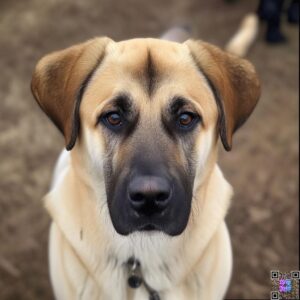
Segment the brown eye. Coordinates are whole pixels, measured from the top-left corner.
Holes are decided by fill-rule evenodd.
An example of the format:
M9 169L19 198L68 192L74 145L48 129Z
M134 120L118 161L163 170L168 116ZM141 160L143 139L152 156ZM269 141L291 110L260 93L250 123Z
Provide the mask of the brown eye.
M192 123L194 119L194 115L190 113L184 113L180 114L180 115L178 119L178 123L179 121L180 126L185 127L187 127L192 124Z
M111 112L113 113L109 113L106 117L106 119L109 124L109 125L114 126L118 126L122 124L122 119L120 114L115 112Z

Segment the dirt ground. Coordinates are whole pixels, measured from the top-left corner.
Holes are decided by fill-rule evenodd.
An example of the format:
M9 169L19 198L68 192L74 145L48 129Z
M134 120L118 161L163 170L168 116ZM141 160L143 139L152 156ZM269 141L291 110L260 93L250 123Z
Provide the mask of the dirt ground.
M189 23L194 31L195 36L221 46L228 40L235 30L244 14L255 9L257 1L238 1L234 4L226 4L221 0L174 0L170 1L108 0L53 0L49 1L31 0L24 1L10 0L0 0L0 65L1 69L0 90L0 299L46 299L53 299L48 276L47 255L47 239L50 220L43 208L41 198L47 191L54 162L63 145L63 139L47 118L43 115L33 99L29 88L32 71L39 57L53 50L62 48L95 36L106 35L118 40L143 36L157 36L173 24ZM289 41L286 45L270 46L265 44L262 38L264 27L248 58L255 64L262 81L263 91L261 101L248 123L235 135L233 152L228 153L220 149L220 163L226 176L236 190L227 220L231 234L234 256L233 275L227 299L269 299L271 287L269 270L289 271L299 268L298 185L298 46L298 27L289 26L284 20L284 31Z

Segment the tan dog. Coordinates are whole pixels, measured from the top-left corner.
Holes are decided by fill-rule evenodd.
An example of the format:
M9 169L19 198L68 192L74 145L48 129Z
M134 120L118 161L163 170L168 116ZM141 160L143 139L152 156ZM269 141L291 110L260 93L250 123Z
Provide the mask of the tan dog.
M56 168L52 189L46 197L46 206L53 220L50 237L50 256L51 278L57 299L111 299L115 300L134 299L162 299L166 300L193 299L215 300L224 297L230 279L232 259L230 241L224 220L230 201L232 191L217 165L217 143L219 135L226 151L232 148L232 135L246 120L256 105L260 92L259 83L253 67L249 62L204 42L191 40L182 43L153 39L135 39L116 43L108 38L97 38L87 42L46 56L38 64L32 80L32 91L40 106L64 135L68 152L63 152ZM127 261L131 258L139 260L143 284L135 290L126 285L130 270Z

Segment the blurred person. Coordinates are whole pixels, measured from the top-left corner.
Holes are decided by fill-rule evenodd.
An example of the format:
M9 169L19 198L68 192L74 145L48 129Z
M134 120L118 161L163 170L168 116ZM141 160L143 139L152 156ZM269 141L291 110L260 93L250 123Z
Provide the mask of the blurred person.
M290 24L299 24L299 0L293 0L289 1L281 0L260 0L259 5L257 10L257 14L261 21L267 21L267 28L266 32L265 39L268 43L273 44L283 43L287 41L285 36L281 30L281 20L282 14L285 9L286 5L288 6L286 11L287 15L287 19ZM237 2L237 0L226 0L227 3L232 4Z
M259 18L263 21L267 21L267 29L265 38L268 43L276 44L286 42L286 38L281 31L281 18L284 7L286 1L282 0L261 0L257 11ZM287 12L288 18L288 22L292 24L299 24L299 0L292 0L289 5Z

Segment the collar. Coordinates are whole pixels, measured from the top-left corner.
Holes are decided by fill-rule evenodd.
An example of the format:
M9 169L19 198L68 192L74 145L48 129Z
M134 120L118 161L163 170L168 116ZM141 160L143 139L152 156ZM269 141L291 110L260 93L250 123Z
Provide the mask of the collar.
M159 293L149 286L146 282L143 275L140 261L134 257L130 257L132 258L129 258L126 264L128 269L128 280L127 282L130 288L137 289L143 284L149 295L149 300L160 300L160 298Z

